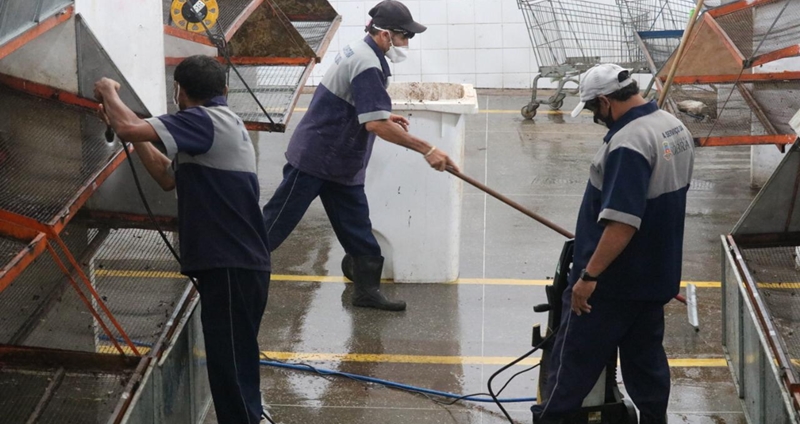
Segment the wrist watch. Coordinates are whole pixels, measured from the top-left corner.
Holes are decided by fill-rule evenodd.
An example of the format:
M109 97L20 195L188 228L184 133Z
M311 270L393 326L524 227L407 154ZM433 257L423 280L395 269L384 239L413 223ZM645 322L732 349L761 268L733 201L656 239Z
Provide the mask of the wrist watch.
M583 281L590 282L594 282L598 281L598 276L593 276L587 272L586 268L581 271L580 277Z

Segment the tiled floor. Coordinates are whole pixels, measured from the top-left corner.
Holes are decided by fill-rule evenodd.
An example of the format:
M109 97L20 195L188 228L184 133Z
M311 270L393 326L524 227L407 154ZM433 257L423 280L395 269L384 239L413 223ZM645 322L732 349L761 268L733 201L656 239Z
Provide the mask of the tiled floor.
M486 279L460 284L433 285L387 284L383 290L392 297L405 299L410 307L403 314L354 309L347 302L351 287L335 277L342 276L338 265L343 254L320 204L315 202L295 232L273 255L274 279L260 337L262 349L281 356L290 353L313 354L303 358L313 365L456 393L486 392L487 379L503 363L531 349L531 326L547 318L532 311L532 305L544 302L544 289L540 281L552 276L564 238L472 187L464 187L460 261L461 278ZM480 92L480 114L468 116L464 172L572 231L587 178L589 163L605 133L584 114L575 119L548 111L544 105L534 121L523 121L517 110L527 102L524 92ZM318 423L506 423L492 404L464 403L446 407L421 396L339 378L324 379L313 374L264 367L261 386L277 420L283 424ZM699 288L701 331L696 333L686 322L685 307L674 302L667 307L666 353L674 362L670 422L699 423L745 423L720 344L720 289ZM688 203L683 280L711 282L720 281L719 235L730 230L755 194L749 188L749 148L709 148L698 150L693 185ZM262 201L266 201L279 183L289 134L263 135L258 143ZM502 397L536 397L537 370L516 378ZM529 402L507 406L516 421L530 423ZM290 127L298 123L310 96L305 95ZM570 110L576 101L569 97L563 109ZM212 409L206 423L216 423ZM305 276L296 281L286 275Z

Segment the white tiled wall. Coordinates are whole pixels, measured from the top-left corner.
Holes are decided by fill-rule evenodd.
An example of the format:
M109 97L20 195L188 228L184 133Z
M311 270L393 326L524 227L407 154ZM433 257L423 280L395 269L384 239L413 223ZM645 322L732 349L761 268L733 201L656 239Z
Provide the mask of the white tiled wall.
M428 30L411 40L409 60L397 65L393 65L394 81L453 82L473 84L480 88L529 88L537 67L522 13L518 8L516 0L404 0L416 20L428 26ZM343 22L329 49L324 61L314 69L310 83L315 85L319 82L339 49L350 41L364 36L364 27L368 19L368 11L380 0L329 0L343 18Z

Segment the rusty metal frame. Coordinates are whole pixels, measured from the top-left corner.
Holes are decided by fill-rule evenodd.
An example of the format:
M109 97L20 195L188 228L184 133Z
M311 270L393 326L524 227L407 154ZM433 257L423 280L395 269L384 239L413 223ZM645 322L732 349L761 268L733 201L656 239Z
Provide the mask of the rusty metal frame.
M132 228L139 229L155 230L157 229L148 215L89 210L83 209L75 217L73 221L95 228L120 229ZM165 216L155 216L158 227L165 231L178 231L178 223L177 218Z
M744 259L740 249L732 235L728 235L727 239L734 257L735 266L743 278L743 283L745 291L753 306L758 322L761 327L777 366L781 371L782 380L792 397L795 404L795 408L800 409L800 382L791 370L793 366L791 360L787 355L783 341L769 318L766 305L758 291L757 285Z
M50 293L45 296L45 299L39 307L32 313L30 317L9 340L9 344L16 345L22 344L35 328L39 324L39 320L44 316L58 303L59 299L70 286L69 281L65 276L61 284L57 285ZM81 254L79 259L80 263L87 263L108 237L111 232L107 229L100 229L98 233L92 240L87 247Z
M736 83L734 82L745 83L771 81L787 81L800 80L800 72L796 71L786 71L784 72L762 73L735 75L718 75L696 76L676 76L673 81L674 84L682 85L693 84L715 84ZM666 77L662 77L658 79L663 81Z
M768 134L761 136L750 135L694 138L696 145L707 147L717 146L756 145L775 144L781 151L785 151L785 145L794 143L797 138L794 134L779 134L749 90L738 83L745 83L775 81L793 81L800 80L800 72L791 71L766 73L746 73L745 71L751 68L788 57L800 56L800 45L791 46L747 59L715 19L730 14L776 2L777 0L740 0L735 2L709 10L701 16L701 22L708 26L719 38L723 45L736 60L741 61L742 67L740 74L675 76L673 83L686 85L701 84L734 84L758 120L764 127ZM688 45L692 45L699 35L699 30L695 30L690 39ZM666 78L662 76L656 78L656 84L660 85Z
M42 21L37 25L19 35L0 46L0 60L32 41L56 27L72 18L74 14L74 6L70 5L58 12L54 15Z
M0 220L0 234L28 242L27 246L6 264L3 264L0 270L0 293L4 290L46 249L46 239L45 234L21 227L4 220Z
M306 58L302 57L298 58L268 57L231 57L230 60L235 65L254 66L305 66L314 61L319 61L313 58ZM167 57L165 60L165 66L176 66L182 62L185 58L181 57ZM222 64L227 64L226 58L222 57L215 58Z
M712 137L703 137L695 138L696 145L703 147L733 146L738 145L786 145L793 144L799 137L795 134L790 135L760 135L734 136Z
M786 58L800 56L800 45L793 45L771 52L760 55L753 58L746 63L747 67L750 68L758 66Z
M117 355L112 355L56 349L6 345L0 343L0 365L6 367L30 367L55 369L62 368L68 371L92 372L118 374L132 371L136 365L140 362L140 358Z
M4 74L0 74L0 84L15 90L20 91L38 97L58 101L62 103L71 105L95 111L99 110L99 103L90 99L83 98L73 93L16 77Z
M716 18L737 12L742 10L757 7L778 1L776 0L740 0L735 2L712 9L706 13Z
M120 150L97 172L89 178L73 197L69 200L59 213L46 222L0 209L0 232L25 240L32 240L27 249L16 256L0 273L0 292L4 289L30 265L44 250L48 251L55 262L104 331L112 340L117 350L124 355L125 351L116 340L106 324L73 277L73 272L77 274L106 316L125 341L130 352L137 356L142 356L95 289L59 235L89 198L97 189L126 159L125 151ZM81 107L90 110L98 108L96 102L47 86L0 74L0 83L24 93ZM51 240L56 242L74 270L70 272L50 243ZM133 150L133 146L125 145L123 149Z

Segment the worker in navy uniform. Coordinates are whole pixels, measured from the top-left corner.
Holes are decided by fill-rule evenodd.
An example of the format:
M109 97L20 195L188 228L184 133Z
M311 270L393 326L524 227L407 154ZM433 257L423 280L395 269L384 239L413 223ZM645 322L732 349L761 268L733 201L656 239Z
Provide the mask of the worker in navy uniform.
M563 298L563 314L550 356L551 362L542 402L532 407L534 423L570 423L570 414L578 411L606 366L618 351L624 385L630 397L639 410L642 424L665 423L670 389L670 373L663 345L664 325L664 305L679 293L686 200L693 168L693 140L689 131L678 119L642 98L637 85L627 71L616 65L602 64L590 69L580 84L580 103L572 113L574 118L585 108L593 112L595 121L609 128L601 147L592 161L589 178L578 217L573 266Z
M177 189L181 268L182 273L196 278L200 295L202 324L206 351L208 376L218 422L222 424L258 424L264 413L260 392L260 353L257 336L267 301L270 276L270 257L259 203L259 189L254 148L242 121L226 104L226 70L218 61L205 55L186 58L174 71L175 101L180 110L177 114L142 120L123 104L118 95L119 84L107 78L97 82L95 88L96 98L102 102L105 117L122 141L134 143L139 157L153 179L165 190ZM166 155L149 142L159 142L165 147Z
M364 188L365 174L376 135L385 140L418 152L435 170L443 171L448 167L459 169L444 152L407 132L409 123L404 117L392 114L391 99L386 90L391 73L387 58L396 64L404 59L409 41L414 35L425 31L426 27L414 21L407 7L398 1L385 0L370 10L371 20L366 29L369 35L347 45L340 51L315 92L307 111L290 140L282 182L263 210L271 251L278 248L297 225L314 199L320 197L335 233L346 253L342 266L344 274L354 282L352 305L400 312L406 308L405 302L388 300L379 290L384 260L380 247L372 232L368 204Z

